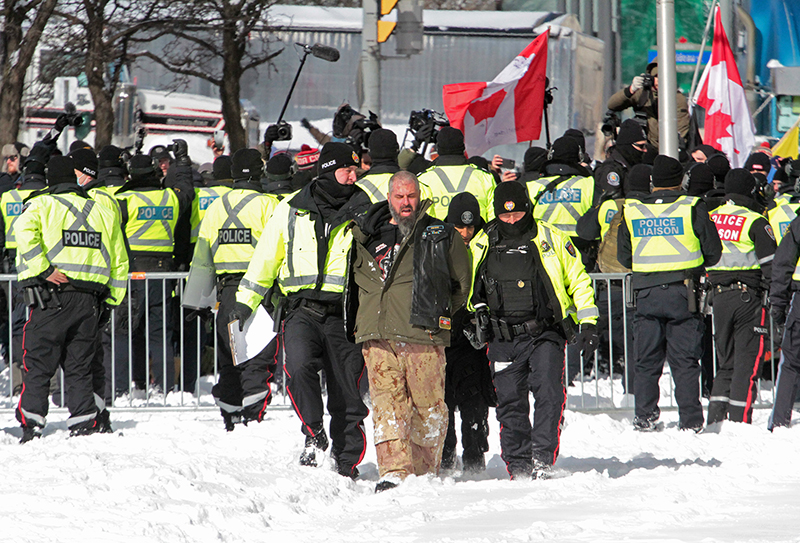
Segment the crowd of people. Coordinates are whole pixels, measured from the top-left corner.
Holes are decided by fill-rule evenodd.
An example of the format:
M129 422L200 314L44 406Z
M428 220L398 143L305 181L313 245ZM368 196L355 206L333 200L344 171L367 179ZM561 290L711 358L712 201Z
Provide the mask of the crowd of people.
M569 129L548 148L529 147L522 172L506 169L504 158L467 157L462 131L449 126L431 126L410 149L402 149L392 130L359 124L352 109L320 146L293 154L272 149L277 127L270 126L259 149L238 149L230 156L215 147L214 163L193 166L185 140L130 156L114 145L97 150L77 141L63 157L55 145L67 122L59 117L52 131L30 149L18 143L3 150L8 169L0 180L6 270L19 276L9 295L14 309L9 323L23 367L17 416L26 442L39 436L46 422L52 378L63 367L69 428L74 435L113 431L107 408L116 397L150 389L166 395L178 385L192 391L198 375L190 363L177 376L172 361L176 344L191 354L212 338L175 335L175 281L127 281L128 273L188 270L205 273L216 288L216 301L191 314L206 321L216 318L218 379L212 391L227 430L264 419L275 373L282 374L305 441L299 464L316 468L328 448L337 473L355 479L368 443L363 422L370 412L363 398L368 385L380 479L375 492L395 487L408 477L458 468L456 411L460 411L463 470L485 470L489 407L496 407L502 455L512 479L547 478L558 456L567 388L597 354L610 373L624 365L623 387L634 396L636 431L660 431L659 382L665 361L671 365L681 429L696 432L725 420L750 423L771 317L783 335L777 391L769 428L788 425L797 391L800 313L792 299L800 280L799 163L772 155L768 146L754 148L745 168L731 169L726 156L707 144L683 151L678 159L657 153L647 121L628 119L617 128L601 162L588 158L583 132ZM262 307L272 315L277 338L251 360L235 364L229 339L229 322L243 330ZM591 272L626 273L629 280L592 285ZM719 367L709 367L712 317ZM636 79L623 96L639 92ZM430 161L418 150L431 145ZM704 414L701 396L710 399Z

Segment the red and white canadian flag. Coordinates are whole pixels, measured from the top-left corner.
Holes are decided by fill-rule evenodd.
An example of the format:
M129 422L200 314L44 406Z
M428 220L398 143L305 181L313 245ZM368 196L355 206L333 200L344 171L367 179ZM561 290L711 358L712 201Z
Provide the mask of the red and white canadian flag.
M692 102L706 109L704 142L725 153L734 168L743 167L755 142L755 132L738 69L721 20L720 9L717 5L715 15L715 24L711 58L705 69Z
M452 84L443 86L443 99L445 111L452 126L463 130L467 152L470 156L482 154L494 146L534 140L538 139L541 131L546 75L548 36L549 32L545 32L535 39L499 74L491 82L483 82Z

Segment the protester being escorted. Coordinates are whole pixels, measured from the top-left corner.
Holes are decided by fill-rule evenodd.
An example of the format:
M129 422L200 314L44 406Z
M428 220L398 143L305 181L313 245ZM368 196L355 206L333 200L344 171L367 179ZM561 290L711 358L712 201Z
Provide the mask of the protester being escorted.
M25 374L23 391L15 414L23 429L22 443L41 436L48 411L48 393L50 381L59 366L63 367L70 415L66 423L71 435L85 435L100 430L96 415L105 412L105 429L110 430L104 399L93 392L91 362L97 348L98 329L110 315L110 308L118 305L125 295L128 267L122 232L112 213L88 198L85 192L77 185L74 163L70 157L55 156L48 161L47 172L48 188L29 201L16 226L18 249L17 264L19 285L25 289L31 310L23 341Z
M653 193L639 202L628 200L623 207L623 219L618 232L618 258L621 264L633 270L632 286L635 298L636 312L634 319L636 361L634 429L642 431L658 430L660 388L658 383L663 371L664 359L668 360L675 385L675 397L678 405L680 429L701 431L704 422L699 390L700 363L704 325L697 298L698 287L705 268L716 264L720 259L722 248L717 230L710 218L705 203L699 198L688 196L680 191L684 170L676 159L660 154L655 158L652 174Z
M360 226L353 227L354 251L352 300L357 306L353 332L355 342L361 344L368 371L379 475L376 493L395 487L409 475L438 474L447 428L447 406L445 402L445 349L450 343L453 314L465 303L470 287L470 266L468 253L461 237L453 227L426 214L432 203L426 200L421 203L419 181L413 173L403 171L393 175L389 182L388 201L374 204Z
M161 170L149 155L135 155L129 160L130 180L115 192L120 205L131 272L175 272L173 253L175 244L174 231L181 215L190 213L195 194L192 180L191 161L188 155L188 146L184 140L174 140L177 157L167 177L170 186L163 187L160 175ZM146 391L151 379L147 371L148 363L154 378L154 391L166 394L173 390L175 379L170 325L171 319L171 300L175 280L164 280L132 281L128 301L116 312L115 335L116 352L113 361L110 352L106 356L106 396L108 400L130 391L129 384L131 378L137 389ZM133 376L128 375L128 357L129 326L131 327ZM149 343L149 353L145 351L147 334ZM132 316L128 323L129 310Z
M708 426L726 419L736 422L751 423L753 403L756 396L760 362L764 355L768 329L765 287L770 282L772 262L776 248L775 239L770 226L753 196L757 188L753 175L746 170L736 168L726 174L726 203L712 212L711 216L722 242L722 255L718 263L707 269L711 291L718 366L709 400L707 419Z
M493 218L492 196L495 185L494 179L492 175L469 164L465 152L464 136L460 130L453 127L446 126L441 128L437 136L437 147L439 155L434 162L432 166L418 176L421 182L430 188L433 204L428 214L440 219L444 219L452 197L461 192L470 192L476 197L481 207L481 217L486 221Z
M228 334L229 315L234 308L236 292L254 254L255 248L267 222L278 203L277 197L265 193L261 183L263 164L260 153L254 149L240 149L234 153L231 162L232 185L208 207L200 228L192 262L192 269L206 268L213 271L216 275L218 309L216 318L218 379L212 390L215 403L219 406L226 430L232 431L236 422L261 421L271 397L269 382L272 376L268 367L272 360L264 351L241 365L234 365Z
M582 325L577 340L582 350L591 351L597 348L596 322L598 315L591 282L575 246L564 233L548 224L534 219L526 188L518 183L501 183L494 191L494 211L497 217L471 241L475 284L469 305L476 313L476 347L487 341L497 399L496 415L501 426L500 437L502 456L512 479L547 478L558 456L566 395L564 379L564 347L567 340L574 341L576 324ZM529 393L535 398L533 428L530 420Z
M452 470L457 467L457 437L455 416L456 408L461 413L462 471L469 473L485 471L485 454L488 450L488 421L489 407L496 407L496 397L493 386L489 361L484 349L475 349L465 335L464 329L475 329L469 322L473 315L463 308L456 311L452 320L451 343L445 350L446 367L445 376L445 401L450 415L443 450L441 469ZM454 197L449 208L446 222L453 225L469 249L469 243L485 225L480 216L480 205L471 193L460 193Z
M343 298L352 242L352 231L347 225L356 217L366 212L370 204L368 195L355 185L358 157L353 149L345 143L329 142L322 149L319 160L319 176L297 193L279 203L265 227L247 270L239 285L231 320L245 321L274 285L286 299L279 303L275 320L283 322L286 386L294 408L301 421L301 430L305 437L305 448L300 457L300 465L315 467L321 462L320 456L330 445L323 424L323 403L319 372L324 369L327 381L328 409L331 416L330 432L333 443L331 455L341 476L356 478L366 447L363 420L369 412L359 393L359 384L364 368L364 360L359 347L349 342L345 332L343 317Z

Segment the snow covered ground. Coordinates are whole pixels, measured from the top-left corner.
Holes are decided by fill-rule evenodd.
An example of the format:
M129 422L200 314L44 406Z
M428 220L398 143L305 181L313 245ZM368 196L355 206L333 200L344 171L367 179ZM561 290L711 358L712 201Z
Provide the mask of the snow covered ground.
M556 479L510 482L499 455L498 426L491 412L491 432L486 474L466 477L457 472L435 477L412 477L396 489L376 495L373 491L377 478L374 447L370 440L359 478L355 483L332 472L329 460L316 470L296 464L303 445L296 416L288 408L270 408L265 421L225 433L218 411L203 407L180 410L118 408L111 413L116 433L69 439L63 410L52 412L43 439L19 446L21 432L10 409L0 410L0 462L3 482L0 530L2 542L193 542L383 542L646 541L751 542L800 541L800 425L770 433L765 429L769 410L756 410L753 426L725 423L713 431L697 435L677 430L677 412L664 412L665 431L651 435L632 431L630 410L598 415L567 411ZM570 388L571 403L579 401L579 389ZM203 395L200 404L208 406L209 398ZM0 407L10 407L6 399L0 399Z

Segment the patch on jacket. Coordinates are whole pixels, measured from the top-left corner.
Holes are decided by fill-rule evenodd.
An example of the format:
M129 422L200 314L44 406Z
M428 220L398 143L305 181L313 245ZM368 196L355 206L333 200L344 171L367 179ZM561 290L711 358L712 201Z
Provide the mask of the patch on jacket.
M576 250L571 241L567 241L565 245L565 247L569 253L573 258L576 258L577 256Z
M451 319L448 317L440 316L439 319L439 328L447 330L451 330Z
M545 240L542 240L540 243L541 250L543 255L547 255L548 256L554 254L552 248L549 243Z
M445 229L444 225L431 225L426 228L422 235L422 239L426 239L428 235L436 235L442 233Z

